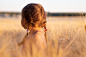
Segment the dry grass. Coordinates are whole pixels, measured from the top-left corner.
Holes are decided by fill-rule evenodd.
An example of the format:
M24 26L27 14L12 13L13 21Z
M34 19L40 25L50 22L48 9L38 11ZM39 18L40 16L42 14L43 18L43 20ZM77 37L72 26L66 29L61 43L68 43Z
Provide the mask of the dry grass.
M59 20L60 21L55 21L51 22L53 21L48 21L47 24L48 31L47 32L48 40L47 44L46 57L86 57L86 36L85 27L84 29L85 25L82 23L84 22L79 20L75 21L66 21L68 20L63 21ZM21 50L21 46L17 46L18 43L21 42L26 33L26 32L22 27L20 21L21 20L16 20L12 19L14 20L0 20L0 57L19 57L19 56L21 57L21 52L20 54ZM33 57L36 57L35 54L36 56L38 51L34 51L34 53ZM39 55L38 57L42 56L43 55Z
M86 30L86 24L85 26L85 32Z

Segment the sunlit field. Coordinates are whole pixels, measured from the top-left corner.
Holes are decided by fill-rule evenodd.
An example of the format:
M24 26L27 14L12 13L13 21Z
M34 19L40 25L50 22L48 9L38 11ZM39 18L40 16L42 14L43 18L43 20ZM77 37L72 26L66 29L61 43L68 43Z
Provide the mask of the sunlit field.
M47 57L86 57L86 33L85 29L86 21L86 17L47 17L47 30L48 28L47 35L48 39L47 43L46 56ZM21 22L20 18L0 18L0 57L22 57L21 54L21 47L23 46L18 46L18 43L22 41L24 36L25 36L26 32L26 30L21 26ZM32 57L41 57L44 55L40 55L40 53L38 51L34 50L34 55L33 53ZM34 45L33 47L35 48Z

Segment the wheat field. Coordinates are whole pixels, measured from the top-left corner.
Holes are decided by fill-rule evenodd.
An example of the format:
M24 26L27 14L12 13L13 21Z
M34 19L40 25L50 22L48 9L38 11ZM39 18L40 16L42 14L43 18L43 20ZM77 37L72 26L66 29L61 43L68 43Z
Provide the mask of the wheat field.
M77 20L68 20L69 17L57 17L51 18L53 17L50 17L46 19L50 19L47 22L47 30L48 28L47 35L48 39L47 43L46 56L47 57L86 57L86 34L85 27L86 21L80 20L78 20L79 17L77 19ZM21 25L21 20L18 18L0 18L0 57L22 57L20 51L21 53L21 47L23 46L18 46L18 43L22 41L24 36L25 36L26 32L25 28L24 30L23 27ZM35 55L31 56L33 57L37 57L36 56L38 52L35 51ZM58 19L60 18L67 18L64 20L55 20ZM75 19L74 17L70 17L70 19ZM42 56L44 55L41 55L38 57ZM55 18L56 18L57 19L53 19Z

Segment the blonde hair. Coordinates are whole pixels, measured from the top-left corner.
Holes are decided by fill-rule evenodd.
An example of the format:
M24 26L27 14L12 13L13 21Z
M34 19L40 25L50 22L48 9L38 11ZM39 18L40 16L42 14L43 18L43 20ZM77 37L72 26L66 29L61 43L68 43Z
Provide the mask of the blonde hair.
M26 19L26 21L27 21L29 26L28 27L29 30L31 27L35 27L36 23L39 27L44 27L46 31L46 12L45 12L43 7L41 6L43 5L32 3L31 3L27 5L22 9L22 18ZM24 43L25 39L28 35L28 33L27 33L24 38L22 42L17 45L22 45ZM47 42L47 33L45 31L45 37Z

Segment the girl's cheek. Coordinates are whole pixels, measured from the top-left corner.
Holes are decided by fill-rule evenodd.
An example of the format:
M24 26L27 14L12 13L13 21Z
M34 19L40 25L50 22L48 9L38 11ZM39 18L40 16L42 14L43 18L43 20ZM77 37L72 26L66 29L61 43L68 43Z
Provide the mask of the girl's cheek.
M21 24L24 28L24 24L22 19L21 22Z
M25 23L24 25L24 20L21 20L21 24L24 29L27 29Z
M23 22L21 18L21 24L23 27Z

